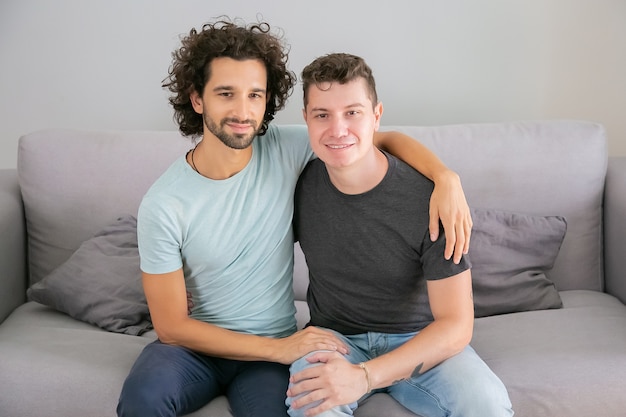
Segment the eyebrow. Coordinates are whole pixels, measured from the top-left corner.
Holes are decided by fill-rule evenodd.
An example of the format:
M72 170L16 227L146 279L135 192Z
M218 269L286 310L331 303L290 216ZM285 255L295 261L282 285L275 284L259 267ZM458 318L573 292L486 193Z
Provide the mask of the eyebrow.
M219 85L221 86L217 86L211 91L215 92L224 91L232 91L236 89L235 87L226 85ZM257 92L266 93L266 89L260 88L254 88L250 91L255 92Z
M360 103L354 103L344 107L344 110L347 109L361 108L365 108L365 105ZM310 109L312 112L319 111L327 111L329 110L323 107L314 107Z

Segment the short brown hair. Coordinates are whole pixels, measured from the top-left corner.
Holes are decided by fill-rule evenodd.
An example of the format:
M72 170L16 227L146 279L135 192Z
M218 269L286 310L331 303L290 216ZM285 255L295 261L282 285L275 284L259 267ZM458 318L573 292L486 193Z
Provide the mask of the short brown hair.
M343 84L350 82L358 78L364 78L367 84L372 105L375 106L378 102L375 81L371 69L361 57L345 53L331 53L316 59L303 69L302 74L304 106L306 107L308 103L308 94L309 88L313 85L319 86L321 83L330 82L336 82Z

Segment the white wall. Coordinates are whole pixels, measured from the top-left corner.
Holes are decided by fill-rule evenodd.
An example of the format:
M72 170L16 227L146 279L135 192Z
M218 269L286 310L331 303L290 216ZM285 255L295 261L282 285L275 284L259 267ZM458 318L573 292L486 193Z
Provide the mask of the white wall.
M626 0L406 0L360 1L322 0L303 2L284 0L185 0L171 1L137 0L0 0L0 168L15 167L18 136L46 127L71 127L93 129L176 129L160 83L167 74L171 51L177 47L179 35L223 13L253 21L258 14L275 26L283 29L292 48L289 65L297 74L313 58L332 51L345 51L363 56L373 68L385 109L384 124L435 124L557 118L585 119L601 122L608 128L611 155L626 155ZM299 87L277 121L284 123L300 123L301 93Z

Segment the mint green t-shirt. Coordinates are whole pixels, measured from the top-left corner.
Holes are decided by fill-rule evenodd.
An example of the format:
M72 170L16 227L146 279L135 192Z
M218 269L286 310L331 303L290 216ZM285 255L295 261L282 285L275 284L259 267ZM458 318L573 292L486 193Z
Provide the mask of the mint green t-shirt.
M252 158L242 171L225 180L212 180L202 176L192 169L183 157L177 159L152 186L142 200L138 215L138 239L142 272L153 274L167 273L183 268L187 290L191 293L194 305L190 317L234 331L265 336L284 337L296 331L295 311L292 287L293 257L293 238L292 223L294 190L299 175L308 161L313 157L305 126L289 126L270 126L266 134L254 140Z

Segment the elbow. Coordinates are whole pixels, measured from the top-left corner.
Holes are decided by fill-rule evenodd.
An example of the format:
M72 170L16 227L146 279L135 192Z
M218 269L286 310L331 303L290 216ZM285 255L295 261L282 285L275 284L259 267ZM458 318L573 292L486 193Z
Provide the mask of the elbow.
M157 337L161 343L171 345L175 345L176 343L176 339L171 333L164 329L156 326L154 326Z
M450 345L454 355L462 352L470 343L472 339L473 335L473 319L470 323L466 323L459 327L457 332L455 332L456 336L452 341Z
M154 329L157 336L160 342L164 344L173 345L180 345L180 338L177 330L181 326L171 325L165 325L161 324L153 323Z

